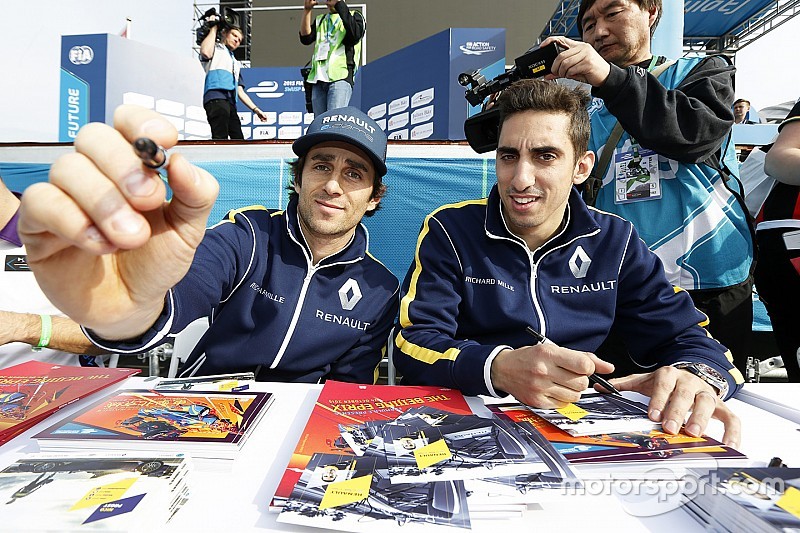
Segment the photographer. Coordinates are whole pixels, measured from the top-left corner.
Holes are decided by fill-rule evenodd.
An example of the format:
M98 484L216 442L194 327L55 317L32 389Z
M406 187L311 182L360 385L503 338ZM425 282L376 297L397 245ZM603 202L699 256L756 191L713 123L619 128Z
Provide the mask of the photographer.
M590 150L596 152L599 163L592 174L600 188L588 190L587 202L632 221L642 238L663 263L670 282L688 291L698 309L707 314L709 333L730 349L740 371L745 368L752 323L752 285L753 241L737 182L738 166L731 137L734 68L724 56L671 60L651 54L651 37L661 15L662 0L582 0L576 21L584 43L561 37L548 37L541 46L556 42L566 48L554 61L549 78L568 78L592 85Z
M299 32L301 43L305 45L315 44L311 65L311 69L306 81L312 85L312 105L314 114L318 115L329 110L348 106L353 91L354 77L361 58L361 40L365 32L365 23L362 15L358 12L351 13L344 0L325 0L328 12L318 16L312 21L312 11L316 0L304 0L304 9Z
M244 90L240 75L241 64L234 56L233 52L242 42L243 34L240 28L227 25L220 29L221 22L217 14L211 14L205 20L210 27L200 46L200 59L206 73L203 102L213 139L244 139L236 107L237 97L261 119L265 120L266 116L252 101ZM220 40L216 40L219 34Z

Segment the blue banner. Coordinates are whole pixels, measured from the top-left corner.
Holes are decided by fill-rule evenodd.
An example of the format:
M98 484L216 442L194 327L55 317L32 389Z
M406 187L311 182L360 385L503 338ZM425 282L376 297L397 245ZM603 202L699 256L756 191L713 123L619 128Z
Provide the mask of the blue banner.
M88 83L71 73L61 69L60 84L61 97L59 127L59 142L73 142L78 130L85 124L89 122L89 106L90 96Z
M505 29L474 29L448 29L368 64L363 69L363 92L361 109L367 112L387 133L390 139L417 140L427 139L456 140L464 139L463 122L467 118L468 106L464 96L465 89L457 83L458 74L484 68L503 61L505 56Z
M705 36L712 37L721 36L728 33L774 2L773 0L686 0L684 4L684 36Z
M465 119L479 111L478 107L471 106L466 100L464 96L466 88L460 85L457 80L460 73L465 72L469 73L479 69L481 74L489 81L505 71L505 30L500 28L453 28L451 32L451 37L449 91L449 126L447 139L454 140L461 140L465 138L463 131L463 126Z
M105 122L107 45L107 35L103 34L62 36L61 49L61 74L59 140L63 142L72 142L79 127L88 122L93 121Z
M245 90L251 99L267 116L267 121L262 121L240 101L237 105L245 139L295 139L302 134L312 117L306 115L303 81L300 72L300 67L277 67L273 68L251 68L242 70L242 80L245 86Z

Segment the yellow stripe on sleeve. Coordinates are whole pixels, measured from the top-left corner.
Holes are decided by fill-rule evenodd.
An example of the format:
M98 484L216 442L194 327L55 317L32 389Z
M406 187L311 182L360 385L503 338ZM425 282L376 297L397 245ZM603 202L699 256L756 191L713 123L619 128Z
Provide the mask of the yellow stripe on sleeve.
M412 323L409 318L408 311L409 306L414 300L416 295L418 279L422 271L422 265L419 259L419 252L421 244L429 231L430 220L441 210L453 208L459 208L474 204L483 205L487 205L487 198L477 200L470 200L457 203L444 205L434 211L426 217L424 223L417 240L414 257L414 269L411 277L407 294L402 298L399 313L401 328L409 327Z
M396 346L405 354L416 360L429 364L433 364L439 361L444 360L454 361L460 353L460 349L456 348L451 348L444 352L439 352L416 345L406 340L403 336L401 331L397 337L398 341Z

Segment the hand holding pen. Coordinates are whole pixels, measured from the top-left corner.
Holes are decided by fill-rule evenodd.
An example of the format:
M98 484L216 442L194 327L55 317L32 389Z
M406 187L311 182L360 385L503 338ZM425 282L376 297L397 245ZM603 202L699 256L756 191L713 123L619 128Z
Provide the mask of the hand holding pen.
M570 403L578 401L588 385L587 376L593 373L613 373L614 366L591 353L559 346L549 341L534 330L531 334L536 341L518 348L500 347L490 362L488 380L495 393L509 393L522 403L538 408L558 408Z
M596 384L601 386L609 393L619 395L621 396L621 392L614 387L610 382L596 373L594 373L588 376L590 384ZM546 344L548 343L553 344L552 342L531 326L526 326L526 332L528 333L536 340L536 344Z
M19 232L27 247L29 260L49 298L76 321L93 329L102 337L112 339L133 338L149 327L163 308L165 295L186 273L202 238L219 189L218 183L209 173L191 164L178 153L166 154L178 141L177 131L166 119L154 111L126 104L114 112L114 127L98 123L88 124L79 131L74 144L75 151L58 158L51 167L49 183L41 183L27 190L20 212ZM173 197L167 202L165 183L156 171L167 171Z

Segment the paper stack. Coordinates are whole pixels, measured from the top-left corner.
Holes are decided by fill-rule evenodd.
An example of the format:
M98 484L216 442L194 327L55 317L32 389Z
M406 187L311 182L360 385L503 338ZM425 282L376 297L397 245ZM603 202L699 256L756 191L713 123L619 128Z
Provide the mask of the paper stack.
M54 365L35 361L29 361L0 370L0 445L37 424L61 409L74 402L117 383L140 371L136 369L112 368L95 368Z
M59 451L78 450L90 447L99 451L138 451L150 453L168 452L175 453L180 452L189 453L196 458L234 458L272 402L272 393L254 392L124 390L114 394L41 432L35 436L42 451Z
M151 456L122 454L60 454L56 455L30 454L0 472L0 496L6 509L2 516L2 529L6 531L154 531L165 525L188 499L189 461L182 455Z
M574 427L559 420L561 427L555 425L539 415L543 410L530 408L518 403L506 403L489 406L494 413L524 427L532 427L546 438L577 470L583 479L678 479L684 476L688 468L715 467L723 463L734 467L748 463L745 455L707 436L693 437L683 433L672 435L656 429L648 429L652 423L643 425L638 421L631 421L630 426L620 425L613 426L624 431L579 436L575 436L562 429ZM582 398L575 406L589 413L583 406L597 406L599 402L595 398L587 405ZM645 406L628 399L636 413ZM617 399L614 405L622 405ZM601 399L610 401L610 397Z
M324 387L273 501L273 510L281 510L278 522L348 531L372 531L395 524L403 525L406 531L422 525L469 528L473 519L497 519L519 516L531 499L524 496L528 490L560 484L566 479L577 482L565 460L540 436L534 436L506 420L479 417L472 414L463 396L458 391L428 387L395 387L348 384L329 381Z

